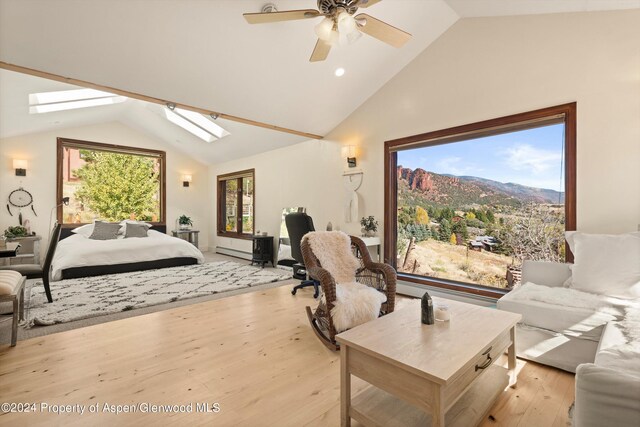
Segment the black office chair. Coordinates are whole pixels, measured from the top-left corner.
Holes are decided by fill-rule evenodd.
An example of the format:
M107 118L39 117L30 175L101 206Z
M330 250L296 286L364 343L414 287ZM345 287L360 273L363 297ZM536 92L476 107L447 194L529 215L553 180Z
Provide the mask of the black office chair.
M319 297L319 282L308 277L301 250L301 245L302 237L309 232L315 231L312 218L305 213L290 213L285 218L285 223L290 241L292 257L298 262L293 265L293 277L302 281L292 289L292 294L295 295L298 289L314 286L314 298Z
M28 279L42 279L47 299L49 303L53 302L49 284L50 273L52 261L57 247L61 232L61 224L56 223L53 230L46 255L42 266L38 264L20 264L0 267L0 270L11 270L20 273Z

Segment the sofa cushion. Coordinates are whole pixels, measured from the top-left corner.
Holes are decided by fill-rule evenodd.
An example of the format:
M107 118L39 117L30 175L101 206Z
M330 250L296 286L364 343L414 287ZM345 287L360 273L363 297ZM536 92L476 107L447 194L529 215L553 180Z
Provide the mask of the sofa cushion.
M625 310L616 303L625 302L598 295L586 293L571 289L560 287L550 287L538 285L531 283L526 283L503 296L497 303L498 309L522 314L523 317L521 323L531 326L571 336L599 342L605 325L609 322L622 318Z
M623 319L619 321L610 322L606 327L599 345L595 360L596 365L627 372L640 378L640 305L634 305L625 308L625 314Z
M576 374L576 402L573 420L573 425L582 427L627 426L638 426L638 414L640 414L640 381L635 377L612 369L588 363L578 366Z
M640 233L631 233L616 235L576 233L572 234L568 241L572 241L575 261L572 271L571 287L577 290L628 299L640 298L640 246Z

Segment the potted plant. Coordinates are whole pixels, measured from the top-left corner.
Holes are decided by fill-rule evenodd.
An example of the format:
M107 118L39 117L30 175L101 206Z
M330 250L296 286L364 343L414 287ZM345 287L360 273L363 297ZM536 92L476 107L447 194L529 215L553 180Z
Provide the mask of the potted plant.
M181 230L189 230L193 225L192 219L189 217L185 215L181 215L178 219L179 226Z
M376 234L378 225L378 221L372 216L367 217L363 217L360 222L362 229L361 229L363 237L374 237Z
M28 236L28 232L26 228L22 226L9 226L4 232L4 237L8 239L10 239Z

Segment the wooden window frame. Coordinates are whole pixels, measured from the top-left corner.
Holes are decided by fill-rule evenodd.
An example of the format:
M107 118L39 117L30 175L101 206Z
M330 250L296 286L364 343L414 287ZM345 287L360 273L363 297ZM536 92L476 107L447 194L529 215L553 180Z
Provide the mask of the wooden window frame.
M153 225L166 226L166 152L164 151L133 147L89 141L57 137L57 190L56 192L58 204L64 196L63 192L64 176L63 172L64 166L64 149L68 148L85 149L123 154L133 154L156 158L160 160L160 212L159 221L150 223ZM63 206L60 204L57 208L57 221L61 224L62 228L75 228L86 223L63 223Z
M256 188L255 169L249 169L217 176L217 211L217 235L221 237L225 237L238 239L251 240L255 232L255 216L256 209L255 198ZM253 180L253 191L252 195L253 213L253 226L250 234L236 231L234 232L226 231L226 191L225 184L227 181L235 178L238 182L237 189L237 195L240 203L236 212L236 223L238 228L242 231L242 218L243 210L241 205L242 199L242 179L249 177Z
M577 104L574 102L565 104L454 127L388 141L385 142L384 179L384 261L396 268L397 236L397 151L403 147L425 147L463 141L470 139L535 128L555 123L564 123L565 151L564 165L565 171L565 231L576 230L576 176ZM492 298L499 298L508 292L508 290L479 285L398 272L398 279L409 282L469 293ZM573 262L573 255L565 241L566 262Z

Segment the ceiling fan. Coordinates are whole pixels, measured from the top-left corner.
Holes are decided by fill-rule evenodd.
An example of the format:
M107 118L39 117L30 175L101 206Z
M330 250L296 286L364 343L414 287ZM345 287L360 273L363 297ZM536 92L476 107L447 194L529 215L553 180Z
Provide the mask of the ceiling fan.
M368 8L382 0L317 0L318 10L312 9L277 11L272 4L266 5L261 13L248 13L242 14L249 24L259 24L293 20L310 19L320 17L325 17L315 28L318 40L310 58L310 62L316 62L325 60L333 46L353 43L364 33L397 48L401 47L411 38L410 34L373 17L365 13L355 14L359 8Z

